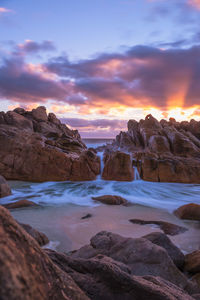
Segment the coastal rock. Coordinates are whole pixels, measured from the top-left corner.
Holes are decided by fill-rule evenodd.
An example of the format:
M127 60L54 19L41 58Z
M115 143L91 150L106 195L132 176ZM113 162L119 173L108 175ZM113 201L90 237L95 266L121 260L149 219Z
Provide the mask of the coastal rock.
M0 175L0 198L8 196L11 194L11 190L10 187L4 177Z
M183 233L188 230L187 228L177 225L168 222L160 221L148 221L137 219L130 219L129 221L134 224L144 225L153 224L158 226L165 234L174 236L175 235L182 233Z
M3 206L8 209L14 209L28 207L38 206L37 204L32 201L24 199L25 200L19 200L15 202L11 203L5 204Z
M4 121L0 121L0 172L6 179L15 180L34 181L38 182L49 181L82 180L94 180L100 171L100 161L95 152L87 150L85 145L82 141L78 131L69 129L66 125L62 124L52 113L47 116L45 107L40 107L31 111L25 111L18 108L13 112L1 113L1 117ZM17 115L17 119L24 120L33 125L27 131L21 120L22 128L15 122L9 123L7 118L11 115Z
M143 276L149 275L152 276L158 276L176 285L181 288L194 293L196 292L196 287L188 281L188 280L179 270L175 265L165 249L153 243L149 240L144 238L126 238L116 234L110 232L102 231L93 237L90 241L90 245L83 247L71 254L72 258L77 258L88 259L93 258L97 255L101 254L109 257L116 261L117 261L126 265L130 268L132 275Z
M185 270L192 273L200 273L200 250L197 250L193 252L186 255L185 258Z
M16 222L5 208L0 207L0 276L1 280L0 289L1 300L47 300L51 299L60 300L89 300L89 299L68 274L64 272L53 263L33 238Z
M93 200L98 201L104 204L113 205L127 205L128 203L128 201L122 197L113 195L103 195L105 196L93 197L92 198Z
M132 165L132 163L130 155L119 151L115 152L110 153L112 154L106 154L104 158L104 167L103 171L102 178L106 180L126 181L132 181L134 177L134 173Z
M135 165L140 167L140 178L147 181L162 182L200 183L200 133L199 135L200 122L192 120L189 122L176 122L176 120L171 118L169 121L163 120L159 122L151 115L147 115L145 119L138 122L134 120L129 120L127 125L128 127L128 132L121 132L116 137L111 146L104 147L105 152L109 151L110 155L115 152L120 150L122 152L130 153L135 161Z
M37 241L40 246L43 246L49 243L49 240L47 236L43 233L35 229L29 225L27 224L19 223L20 226L24 228L23 229Z
M181 219L195 220L200 221L200 206L199 204L189 203L191 204L187 204L180 207L176 210L174 212L175 215Z
M185 261L185 257L183 253L181 252L179 248L175 246L167 236L168 235L158 232L154 232L147 235L143 236L143 238L147 239L153 243L165 249L172 260L176 266L180 269L182 269L183 266Z
M106 300L119 300L123 299L128 300L145 300L149 299L162 300L191 300L194 299L181 289L174 285L158 277L148 276L132 276L128 267L122 263L117 262L111 258L102 255L98 255L91 259L87 259L73 258L61 253L56 253L55 251L47 250L48 254L55 264L64 271L70 274L79 287L84 291L90 299L97 300L103 299Z

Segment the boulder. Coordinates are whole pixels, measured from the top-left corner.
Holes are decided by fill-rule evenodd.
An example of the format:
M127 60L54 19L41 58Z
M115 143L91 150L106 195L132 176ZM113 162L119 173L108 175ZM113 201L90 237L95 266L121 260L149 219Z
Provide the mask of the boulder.
M200 221L200 206L199 204L189 203L191 204L187 204L180 207L176 210L174 212L175 215L181 219L195 220Z
M129 221L134 224L145 225L151 224L156 225L166 234L171 235L176 235L182 233L183 233L188 230L187 228L177 225L168 222L160 221L148 221L137 219L130 219Z
M18 200L18 201L2 205L8 209L14 209L28 207L38 206L37 204L32 201L24 199L22 200Z
M32 114L33 118L37 121L43 122L47 122L48 121L48 117L46 112L46 108L44 106L41 106L37 107L38 108L32 110Z
M40 246L43 246L49 243L49 240L47 236L43 233L35 229L29 225L27 224L19 223L22 228L23 226L23 229L37 241Z
M189 292L196 293L198 289L183 275L175 265L165 249L153 243L149 240L145 238L126 238L116 234L110 232L102 231L93 237L90 241L90 245L85 246L76 251L71 254L72 258L76 258L89 259L94 257L99 254L107 256L118 262L122 263L126 265L130 268L132 275L143 276L149 275L152 276L157 276L161 277L166 280Z
M186 255L185 258L185 270L191 273L200 273L200 250L197 250L193 252Z
M104 159L104 167L103 171L102 178L106 180L126 181L132 181L134 178L134 173L132 165L132 163L130 155L119 151L115 152L110 153L112 154L107 154Z
M128 201L122 197L113 195L103 195L105 196L92 197L93 200L98 201L104 204L113 205L127 205L128 203Z
M54 264L41 248L35 240L16 222L5 208L0 207L0 276L1 280L0 289L0 298L3 300L47 300L51 299L60 300L89 300L89 299L68 274L64 272Z
M45 251L57 266L67 273L69 273L77 284L87 295L90 299L97 300L119 300L123 299L128 300L145 300L149 299L160 300L193 300L188 294L178 287L166 281L159 277L147 276L134 276L130 274L130 269L124 264L116 261L109 257L102 255L98 255L91 259L85 259L77 258L75 259L64 254L50 250Z
M154 232L147 235L143 236L143 238L147 239L153 243L165 249L170 257L178 268L182 269L183 266L185 261L185 257L184 255L179 248L175 246L167 236L168 235L158 232Z
M11 190L10 187L4 177L0 175L0 198L8 196L11 194Z

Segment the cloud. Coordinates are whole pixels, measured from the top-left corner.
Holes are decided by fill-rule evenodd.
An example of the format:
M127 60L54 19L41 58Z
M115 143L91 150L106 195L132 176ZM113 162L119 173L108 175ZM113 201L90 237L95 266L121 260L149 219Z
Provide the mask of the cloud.
M78 129L82 136L83 137L103 137L101 136L108 137L114 137L122 130L126 130L127 126L127 120L109 119L95 119L91 120L79 118L61 118L61 121L72 128L77 129Z
M72 62L65 56L54 57L45 63L35 64L26 62L26 54L20 56L20 52L12 52L10 56L5 58L0 66L0 94L2 98L23 103L26 101L30 103L46 102L51 99L60 102L62 106L69 105L65 108L68 110L70 106L74 107L80 114L101 114L113 116L123 114L126 109L143 108L157 108L163 111L167 111L175 107L187 108L200 105L200 46L195 46L185 49L177 47L163 50L157 47L140 45L128 48L124 53L103 53L92 59L83 60ZM43 43L32 43L31 47L25 43L17 51L26 52L37 51L48 48L49 44Z
M0 7L0 15L3 14L9 13L13 12L13 11L4 7Z
M52 51L56 50L56 48L52 41L50 41L46 40L40 43L30 40L26 40L25 43L21 44L18 44L15 51L21 54L30 54L37 53L43 51Z
M200 0L188 0L188 4L195 8L200 10Z

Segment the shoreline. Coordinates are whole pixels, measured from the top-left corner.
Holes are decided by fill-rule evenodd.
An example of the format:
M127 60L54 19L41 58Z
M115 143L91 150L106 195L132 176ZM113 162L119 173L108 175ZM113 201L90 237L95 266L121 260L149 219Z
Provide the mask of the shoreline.
M12 216L21 222L29 224L40 231L45 233L56 248L56 250L66 252L78 249L84 245L89 244L90 238L100 231L109 231L127 237L138 238L155 231L162 232L156 225L144 225L132 224L128 219L135 218L139 218L145 220L165 221L190 229L184 233L181 233L174 236L168 236L174 244L180 248L185 254L193 251L199 249L200 241L199 231L200 227L199 222L181 220L172 214L164 210L137 205L132 205L128 207L120 206L99 205L98 207L85 207L70 205L59 205L59 206L19 209L11 211ZM82 220L81 218L89 213L93 216L87 219Z

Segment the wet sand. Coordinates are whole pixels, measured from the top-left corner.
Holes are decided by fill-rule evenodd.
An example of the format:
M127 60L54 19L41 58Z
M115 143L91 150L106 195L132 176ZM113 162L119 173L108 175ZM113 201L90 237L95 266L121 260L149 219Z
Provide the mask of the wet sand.
M140 237L149 233L157 231L163 232L156 226L154 225L146 225L144 226L130 223L129 219L135 218L147 220L167 221L190 229L184 233L169 237L184 253L188 253L194 250L200 249L200 223L196 222L179 220L178 218L165 210L138 205L132 205L127 207L121 206L115 206L101 205L97 207L89 207L66 204L65 205L38 207L40 208L32 208L20 209L11 211L12 214L18 221L29 224L35 228L45 233L49 238L51 242L49 246L57 250L66 252L80 248L80 247L89 243L91 237L100 231L104 230L119 234L126 237ZM80 219L88 213L92 214L92 217L87 219Z

